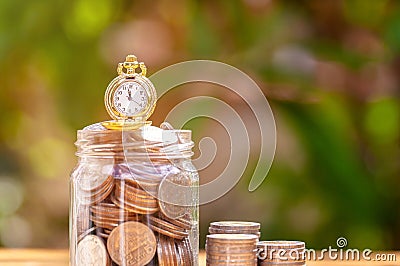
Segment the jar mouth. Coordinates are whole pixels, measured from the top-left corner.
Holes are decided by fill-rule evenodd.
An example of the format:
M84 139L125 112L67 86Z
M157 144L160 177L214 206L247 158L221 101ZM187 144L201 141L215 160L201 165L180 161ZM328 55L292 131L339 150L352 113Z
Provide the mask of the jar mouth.
M144 126L138 129L132 130L109 130L98 123L78 131L76 144L77 148L76 156L81 157L92 157L113 158L117 157L134 158L164 159L170 159L189 158L193 156L192 150L194 143L191 139L191 130L181 130L175 129L167 130L152 126Z

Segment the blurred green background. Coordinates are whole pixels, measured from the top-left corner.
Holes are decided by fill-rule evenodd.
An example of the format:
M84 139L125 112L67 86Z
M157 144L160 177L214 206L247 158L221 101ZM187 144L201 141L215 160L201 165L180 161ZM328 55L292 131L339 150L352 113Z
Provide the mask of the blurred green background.
M336 246L337 237L347 237L350 247L381 249L400 249L400 55L400 1L370 0L281 0L168 1L88 0L62 1L58 0L0 0L0 245L7 247L68 247L68 175L76 163L74 142L77 130L91 123L108 119L103 103L103 94L108 83L116 74L116 64L124 59L126 54L133 53L145 62L151 74L171 64L186 60L211 59L234 65L251 76L262 88L272 107L277 125L277 144L276 157L268 177L259 189L251 193L246 190L256 160L256 151L250 156L253 160L239 184L224 197L201 208L201 238L203 242L210 221L229 219L254 220L262 223L262 239L297 239L306 241L308 247L321 248ZM186 90L161 100L151 120L158 126L175 101L190 97ZM246 106L234 97L218 92L211 85L195 86L197 93L216 96L229 102L246 116ZM202 135L218 134L213 121L202 120L186 125L193 130L196 142ZM200 174L203 181L213 174Z

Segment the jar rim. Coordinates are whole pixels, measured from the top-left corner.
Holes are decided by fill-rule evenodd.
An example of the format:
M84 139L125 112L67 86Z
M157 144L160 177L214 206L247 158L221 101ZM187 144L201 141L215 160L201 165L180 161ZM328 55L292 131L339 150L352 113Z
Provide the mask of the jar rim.
M122 130L109 130L98 123L89 126L77 131L77 140L75 143L77 150L76 155L79 157L94 157L113 158L118 157L141 158L146 157L156 159L170 159L189 158L194 155L192 150L194 143L191 139L191 130L183 129L163 129L153 126L144 126L138 129Z

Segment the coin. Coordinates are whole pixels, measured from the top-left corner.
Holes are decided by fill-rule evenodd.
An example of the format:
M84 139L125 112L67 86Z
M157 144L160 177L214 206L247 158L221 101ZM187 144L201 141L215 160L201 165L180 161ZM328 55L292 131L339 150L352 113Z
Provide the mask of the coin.
M125 210L119 207L112 203L100 203L97 205L91 206L90 209L92 213L92 216L102 219L104 219L116 221L122 221L133 220L137 219L137 214Z
M109 237L109 233L107 233L102 229L98 230L96 230L96 235L101 237L105 239L107 239Z
M154 231L169 237L178 239L182 239L188 236L188 233L180 233L172 232L151 224L149 224L149 227Z
M150 214L158 212L158 208L156 207L150 206L146 206L144 203L142 206L134 203L130 202L124 198L119 196L119 195L112 194L110 198L113 203L121 208L139 214Z
M98 228L96 227L92 227L83 232L78 236L77 241L78 243L86 236L90 234Z
M175 244L173 238L168 238L166 244L169 250L171 264L169 265L174 266L178 266L178 260L177 255L178 255L176 251Z
M110 263L106 248L101 238L97 236L93 235L88 235L83 238L78 244L76 254L76 261L77 265L82 266L91 265L102 266L106 266L110 264Z
M100 222L119 223L121 223L127 221L138 221L138 219L139 219L137 215L121 216L116 216L118 215L113 216L101 215L91 215L90 218L93 222L97 221Z
M90 193L98 190L101 189L102 185L106 180L110 178L110 176L102 174L101 174L97 168L91 169L88 167L86 170L90 172L89 174L83 173L85 174L80 175L77 180L78 189L82 191Z
M169 237L178 239L182 239L188 236L188 232L184 229L173 224L155 217L150 216L148 221L151 228L152 229L157 232L164 235Z
M178 173L176 174L170 173L161 181L158 192L159 206L162 213L166 216L172 219L179 218L190 212L190 206L193 199L193 189L191 186L191 181L189 177L182 173Z
M186 230L180 227L168 222L163 220L156 217L150 216L149 219L151 223L158 225L161 227L165 228L172 231L173 232L186 232Z
M165 255L163 251L163 240L161 238L164 236L159 236L157 243L157 253L158 261L160 266L164 266L166 265L165 260Z
M104 228L112 230L120 224L120 222L109 221L98 218L94 216L92 216L91 219L94 224L98 227Z
M253 266L257 264L257 251L256 244L258 237L252 234L213 234L207 236L206 245L206 257L207 265L253 265Z
M187 265L186 263L185 265L184 254L182 248L182 247L175 239L174 244L175 248L178 262L178 265L181 266Z
M163 255L164 264L168 266L170 266L172 264L172 260L169 248L168 247L167 238L164 236L160 236L160 239L163 251L164 257Z
M189 263L187 265L189 265L190 266L195 264L193 260L193 253L192 246L188 237L187 237L183 239L184 249L185 255ZM186 266L186 263L185 265Z
M140 206L150 207L154 208L158 208L158 206L157 199L152 196L146 192L140 189L128 186L123 186L122 188L120 184L117 184L116 187L115 191L115 195L124 196L125 200L133 204Z
M145 265L151 261L155 254L157 245L155 236L151 229L142 223L138 222L130 221L121 224L112 231L109 236L107 242L107 248L112 259L116 263L120 265L133 266L140 266Z
M91 205L96 204L102 201L108 197L113 190L114 186L114 180L112 176L110 176L106 179L105 179L103 183L97 187L96 186L96 191L92 191L88 192L80 190L75 193L78 193L78 198L81 204L86 205Z
M74 212L76 212L76 218L77 216L76 222L77 234L80 235L86 231L90 228L90 224L89 215L90 214L88 206L84 205L77 205L79 206L75 206L72 210Z
M184 229L189 230L191 229L193 225L192 224L189 220L186 220L182 218L173 219L163 216L162 219L167 221L175 225Z
M120 223L128 221L138 221L138 215L132 212L129 212L116 206L115 204L111 203L99 203L99 204L91 206L90 209L92 213L90 216L90 220L98 227L105 229L112 230L120 224Z
M220 221L218 222L214 222L210 223L209 232L211 234L251 234L256 235L259 239L260 237L260 223L255 222L239 221Z
M250 229L254 229L259 230L261 226L260 223L255 222L239 221L220 221L218 222L214 222L210 223L210 227L214 228L227 229L234 229L241 228Z
M132 194L142 198L149 199L154 199L154 197L146 191L139 187L141 186L135 181L128 181L130 182L124 181L118 181L116 185L119 190L121 190L122 187L125 190L123 191L128 191Z
M240 244L249 243L256 243L257 237L253 236L255 235L243 234L215 234L213 235L207 235L207 240L212 240L213 244L214 242L227 243L242 243Z

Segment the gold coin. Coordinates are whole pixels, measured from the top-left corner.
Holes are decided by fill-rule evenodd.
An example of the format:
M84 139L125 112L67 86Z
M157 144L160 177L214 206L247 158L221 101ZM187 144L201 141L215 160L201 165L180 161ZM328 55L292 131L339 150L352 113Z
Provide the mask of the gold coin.
M172 232L163 228L161 228L157 226L150 224L149 225L149 226L152 230L157 232L163 235L173 238L178 239L182 239L188 236L188 233Z
M149 193L153 190L157 190L158 186L159 183L154 184L154 189L150 190L150 191L144 188L142 188L142 183L136 180L121 180L121 181L117 183L117 184L119 188L123 188L129 190L132 194L136 194L143 197L148 198L154 198L154 193Z
M99 203L96 205L91 206L90 209L93 214L94 215L98 217L110 217L115 218L115 217L127 219L137 217L137 214L128 211L121 208L117 206L113 203L107 203L101 202L103 203Z
M116 222L102 219L92 216L91 219L94 224L98 227L109 229L111 230L118 226L120 223L121 222Z
M137 192L131 191L131 188L128 188L128 185L123 188L122 188L118 185L117 184L115 191L115 195L118 195L122 198L123 197L125 201L128 201L134 204L141 205L150 206L155 208L159 208L158 207L157 199L153 197L145 192L147 194L141 195L139 191L141 190L137 189L136 188Z
M159 225L160 227L165 228L173 232L180 232L185 233L186 231L186 230L180 227L168 222L158 218L154 217L149 217L150 222L157 226Z
M113 194L112 193L110 198L113 203L121 208L139 214L149 214L156 213L158 210L158 208L150 207L145 207L136 205L126 201L125 202L123 198L117 197Z
M170 223L187 230L190 230L192 227L192 223L188 220L182 217L183 218L172 219L163 215L160 215L160 219L170 222Z
M92 213L90 217L96 217L100 219L111 220L111 221L120 222L127 221L131 220L134 221L138 220L138 215L132 212L128 215L124 214L118 215L119 214L101 213Z
M120 265L133 266L141 266L145 265L151 261L155 254L157 245L155 236L151 229L142 223L132 221L121 224L112 231L109 236L107 242L107 248L112 259L116 263Z

